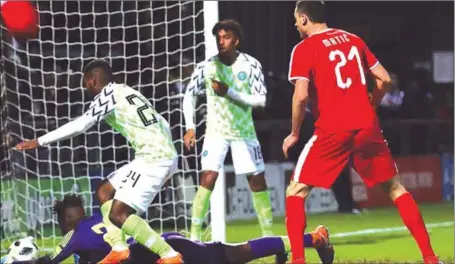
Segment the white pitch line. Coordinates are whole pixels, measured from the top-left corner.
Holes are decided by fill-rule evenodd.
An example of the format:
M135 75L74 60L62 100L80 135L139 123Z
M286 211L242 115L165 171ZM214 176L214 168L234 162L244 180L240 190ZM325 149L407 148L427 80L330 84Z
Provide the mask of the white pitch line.
M407 231L407 227L403 226L398 227L378 228L376 228L360 230L349 232L345 232L330 234L330 238L337 238L344 237L359 236L371 234L388 233ZM434 223L428 224L425 226L428 228L435 228L453 226L455 222L442 222L438 223Z
M391 233L407 231L407 228L404 226L399 226L399 227L377 228L367 229L348 232L345 232L330 234L330 238L338 238L345 237L360 236L372 234L387 233ZM449 222L444 222L425 224L428 229L432 228L436 228L453 226L455 222L453 222L447 221ZM47 252L51 252L55 249L51 248L40 248L40 251Z

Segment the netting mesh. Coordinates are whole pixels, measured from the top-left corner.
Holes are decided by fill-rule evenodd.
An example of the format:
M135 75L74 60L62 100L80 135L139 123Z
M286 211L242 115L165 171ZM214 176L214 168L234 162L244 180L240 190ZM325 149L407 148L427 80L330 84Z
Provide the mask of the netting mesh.
M158 195L147 216L152 225L161 229L187 229L189 212L187 193L195 191L196 173L199 169L196 155L198 148L192 153L184 153L182 141L184 132L184 123L181 108L182 96L195 63L204 58L203 2L111 1L82 2L40 1L35 3L40 15L40 30L38 38L24 42L17 42L4 31L2 37L1 74L1 140L2 150L0 154L1 174L1 219L2 251L14 239L26 232L32 232L39 238L55 240L60 234L52 213L52 202L64 194L75 192L83 195L88 213L95 213L98 207L93 194L100 180L132 159L134 154L123 137L115 133L105 123L95 126L84 134L34 151L19 152L10 148L24 139L36 138L83 114L92 98L82 87L82 69L89 61L96 58L106 59L111 63L117 82L123 82L143 93L170 123L175 144L180 156L179 165L180 171L163 191ZM202 103L198 110L199 123L203 124L204 108Z

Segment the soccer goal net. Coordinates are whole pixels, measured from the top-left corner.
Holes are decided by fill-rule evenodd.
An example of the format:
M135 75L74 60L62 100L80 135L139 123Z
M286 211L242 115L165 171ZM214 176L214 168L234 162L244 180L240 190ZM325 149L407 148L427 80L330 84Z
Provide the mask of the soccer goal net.
M24 139L36 138L81 115L87 108L92 98L82 87L82 69L92 59L101 58L111 62L116 81L125 83L144 94L170 123L176 148L179 153L179 171L166 185L150 207L145 216L153 227L159 230L189 230L190 224L191 202L198 184L198 159L203 135L204 103L197 106L198 144L192 152L185 151L183 146L184 122L181 107L183 94L195 64L205 58L204 17L208 12L204 10L204 2L190 1L175 2L167 1L99 1L91 2L37 1L36 6L40 15L40 30L37 38L24 42L17 41L9 36L3 26L1 62L1 140L2 150L0 154L1 174L1 218L2 254L13 240L28 233L38 238L38 247L51 247L61 235L52 209L53 201L71 193L78 193L84 198L87 214L97 213L99 209L94 193L100 180L132 159L134 154L123 137L115 133L105 124L96 125L84 134L37 150L21 152L10 148Z

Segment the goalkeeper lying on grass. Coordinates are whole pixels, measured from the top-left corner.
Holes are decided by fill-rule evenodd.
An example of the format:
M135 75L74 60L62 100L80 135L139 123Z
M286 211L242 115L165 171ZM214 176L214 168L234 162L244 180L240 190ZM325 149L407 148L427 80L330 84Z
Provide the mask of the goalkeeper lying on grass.
M73 254L77 263L96 263L103 259L111 250L110 245L106 242L109 238L105 236L106 230L101 215L86 217L82 197L75 195L66 195L62 201L57 201L53 209L64 237L56 248L54 253L40 258L36 264L60 263ZM276 256L276 263L285 263L290 247L288 238L276 236L260 238L237 244L226 244L217 242L209 243L196 242L185 238L182 234L175 232L168 232L161 235L174 249L181 253L186 264L236 264L245 263L268 256ZM323 263L332 263L334 256L333 248L328 239L328 230L320 225L316 230L304 236L306 247L315 247ZM146 264L155 263L159 260L159 256L154 254L146 248L129 238L128 242L130 246L131 253L129 259L122 263Z

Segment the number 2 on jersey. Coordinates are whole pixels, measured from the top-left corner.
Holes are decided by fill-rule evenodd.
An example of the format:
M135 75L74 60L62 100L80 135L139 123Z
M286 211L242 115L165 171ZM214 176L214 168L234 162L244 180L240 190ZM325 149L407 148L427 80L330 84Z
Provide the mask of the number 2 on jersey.
M91 230L97 234L99 234L99 235L107 233L107 229L104 223L101 223L97 224L91 227Z
M144 100L135 94L132 94L126 97L126 98L130 105L140 106L137 108L137 112L140 118L144 125L144 126L148 126L152 124L157 123L157 119L156 118L153 114L149 112L145 112L145 110L151 110L153 109L149 102ZM141 102L137 104L136 104L137 101ZM134 99L137 99L135 103Z
M352 46L347 58L343 52L339 50L334 50L330 52L329 57L330 61L335 61L338 56L339 60L335 67L335 74L336 78L337 86L342 89L348 89L352 84L352 79L348 77L344 80L343 76L341 74L341 68L345 66L349 62L355 58L357 63L358 68L361 79L361 82L364 86L366 83L365 77L359 52L356 46Z
M100 223L93 226L92 226L91 230L97 234L99 235L103 235L103 239L104 241L112 246L114 244L111 241L110 237L107 234L107 228L105 224L104 223Z

